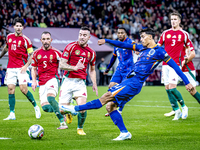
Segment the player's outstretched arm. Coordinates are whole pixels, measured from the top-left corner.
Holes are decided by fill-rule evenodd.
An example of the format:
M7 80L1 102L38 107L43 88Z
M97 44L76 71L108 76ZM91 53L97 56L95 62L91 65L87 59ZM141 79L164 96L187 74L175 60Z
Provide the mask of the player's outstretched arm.
M32 88L35 93L35 90L37 86L36 76L37 74L37 67L32 67L31 73L32 79Z
M107 74L108 74L109 71L111 67L112 67L116 60L116 58L118 57L113 55L110 61L110 62L107 67L106 72L105 70L104 75Z
M137 44L133 43L135 44L131 44L119 41L113 40L105 39L105 42L115 46L117 47L124 48L132 50L134 49L133 46Z
M8 48L7 44L6 44L3 49L0 55L0 59L8 52Z
M96 96L98 96L98 90L96 82L96 75L95 66L93 66L89 65L89 74L93 84L93 88L92 86L94 92L95 91L96 92Z
M190 92L190 91L194 90L194 88L185 75L181 70L179 67L172 58L170 58L166 61L165 62L171 67L172 67L181 78L185 84L186 89Z

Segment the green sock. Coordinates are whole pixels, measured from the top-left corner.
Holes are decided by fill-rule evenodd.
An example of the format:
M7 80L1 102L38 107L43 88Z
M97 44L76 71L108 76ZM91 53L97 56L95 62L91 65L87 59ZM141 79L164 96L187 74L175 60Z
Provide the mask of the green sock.
M198 102L200 105L200 95L197 91L193 96Z
M169 89L170 90L166 90L166 91L168 95L169 100L171 104L172 108L174 111L179 109L179 108L176 97L173 95L171 90Z
M182 107L186 106L185 105L184 101L180 92L175 88L173 89L171 89L171 90L173 94L177 99L181 106Z
M9 102L10 112L14 112L15 104L15 95L13 94L9 94Z
M64 120L63 114L62 116L59 110L58 103L55 99L55 97L49 96L47 98L49 103L50 103L53 109L53 110L57 117L60 121L61 122L65 121Z
M85 120L86 120L87 112L86 110L84 113L80 113L79 111L78 116L78 128L81 128L82 130Z
M45 105L41 107L43 108L42 109L46 112L54 112L54 111L51 105Z
M29 90L26 95L25 95L35 108L36 105L37 106L36 102L31 92Z

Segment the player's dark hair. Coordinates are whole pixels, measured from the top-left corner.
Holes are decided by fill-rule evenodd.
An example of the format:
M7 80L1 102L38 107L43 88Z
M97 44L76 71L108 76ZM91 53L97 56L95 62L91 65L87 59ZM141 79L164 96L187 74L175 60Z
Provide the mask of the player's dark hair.
M51 33L47 31L45 31L41 34L43 35L44 34L50 34L51 37Z
M178 16L181 21L181 19L182 17L180 13L176 12L172 12L171 14L170 12L170 16L169 14L171 20L171 16L173 15Z
M151 28L147 28L140 30L139 34L141 35L144 31L147 35L148 34L152 35L152 37L153 39L155 35L155 31Z
M124 27L120 27L117 29L123 29L127 35L127 31Z
M24 20L21 18L15 18L13 21L13 25L15 26L17 22L22 24L23 27L24 25Z
M86 26L82 26L80 30L88 30L90 33L90 29Z

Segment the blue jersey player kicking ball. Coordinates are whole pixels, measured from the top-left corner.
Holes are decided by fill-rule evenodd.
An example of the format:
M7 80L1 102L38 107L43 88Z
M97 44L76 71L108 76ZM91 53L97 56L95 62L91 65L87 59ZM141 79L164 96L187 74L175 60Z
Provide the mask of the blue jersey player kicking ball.
M132 99L135 95L139 94L142 88L144 82L147 78L153 72L156 67L160 62L164 61L175 70L177 74L181 77L185 84L186 89L193 92L194 88L183 73L178 66L174 61L166 52L163 47L157 46L153 38L154 33L153 29L147 28L140 31L141 40L142 44L128 44L123 42L105 39L98 40L98 44L101 45L106 42L114 45L118 47L135 50L140 52L139 58L135 64L134 63L133 69L121 83L110 88L107 93L103 94L101 98L94 100L90 101L83 105L76 106L60 107L66 113L71 113L72 115L76 115L78 111L93 109L98 109L107 103L110 102L113 104L108 106L110 106L110 116L115 125L119 128L120 132L119 136L112 140L122 140L131 139L132 135L128 131L125 126L121 114L117 111L117 107L125 104Z

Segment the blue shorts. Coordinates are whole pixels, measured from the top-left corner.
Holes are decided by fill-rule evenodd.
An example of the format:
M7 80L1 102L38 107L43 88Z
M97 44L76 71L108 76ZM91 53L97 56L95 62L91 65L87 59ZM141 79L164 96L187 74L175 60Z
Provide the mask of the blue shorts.
M114 97L116 101L114 101L118 106L119 107L124 105L129 101L136 95L141 91L143 84L143 83L139 81L139 80L136 76L132 76L134 77L124 79L121 83L110 88L108 91L110 91Z
M116 70L113 75L110 81L111 82L115 82L119 84L120 83L124 80L122 79L125 79L127 74L131 71L129 70L125 72L119 71L121 70Z

